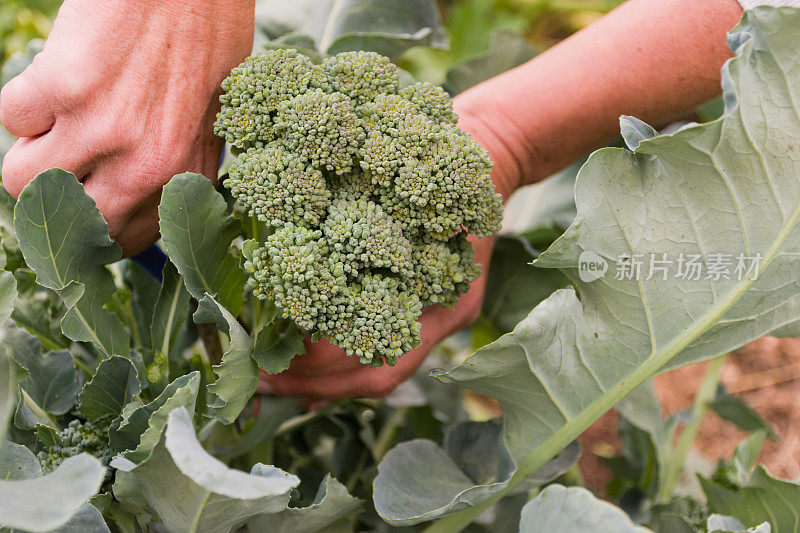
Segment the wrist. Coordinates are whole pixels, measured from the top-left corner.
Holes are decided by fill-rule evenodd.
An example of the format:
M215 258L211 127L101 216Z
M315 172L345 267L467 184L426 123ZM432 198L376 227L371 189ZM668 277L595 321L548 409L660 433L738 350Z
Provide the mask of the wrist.
M521 186L525 184L526 166L512 143L509 129L513 130L514 126L494 109L490 99L485 99L468 91L454 99L454 108L459 117L459 126L470 134L474 140L488 151L494 164L491 176L497 190L503 197L504 202Z

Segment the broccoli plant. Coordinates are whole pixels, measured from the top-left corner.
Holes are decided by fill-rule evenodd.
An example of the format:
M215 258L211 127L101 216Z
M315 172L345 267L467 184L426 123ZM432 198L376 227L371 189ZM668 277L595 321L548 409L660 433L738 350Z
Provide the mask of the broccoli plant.
M500 229L503 205L490 179L491 161L487 152L458 127L449 95L436 86L422 81L400 88L400 70L385 57L373 52L347 52L323 59L319 64L294 49L274 49L248 59L223 82L224 93L215 131L234 146L238 155L224 184L242 208L268 228L266 239L243 247L254 295L273 302L303 330L322 335L370 366L391 365L421 342L419 317L423 307L435 304L452 305L480 273L466 235L487 236Z
M800 9L749 10L730 40L736 56L726 67L725 113L717 120L661 135L632 117L622 119L626 148L601 149L583 163L572 195L572 177L557 187L570 192L561 216L551 207L524 235L500 237L492 258L482 324L436 347L419 372L385 400L337 401L309 413L297 399L256 394L261 372L281 372L304 347L304 334L324 335L370 365L391 364L418 342L420 309L429 304L453 304L479 272L466 236L490 234L499 226L500 202L491 187L487 155L457 128L449 97L433 84L409 83L381 53L395 60L410 45L439 40L434 0L290 0L333 19L319 27L317 53L287 49L287 43L309 45L289 19L273 26L274 49L249 59L227 79L216 132L231 143L235 157L221 191L201 174L176 175L164 188L158 213L166 264L148 270L121 255L98 208L73 174L57 168L40 173L15 200L0 189L0 529L31 531L264 531L312 533L323 531L473 531L478 533L620 531L795 531L800 485L770 477L757 463L758 449L778 432L717 385L725 353L760 335L800 335L797 250L800 245L800 198L795 150L800 140L797 52ZM580 255L588 250L611 262L622 256L702 251L712 254L750 253L762 259L756 279L629 279L611 264L605 277L587 281L580 276ZM704 501L675 490L698 427L709 408L752 435L698 487ZM621 455L607 460L615 476L605 494L624 510L580 487L574 466L581 452L575 437L611 407L620 413ZM649 380L658 371L714 357L690 415L665 420ZM508 47L496 46L446 78L451 89L490 77L508 65ZM377 28L391 18L391 33Z

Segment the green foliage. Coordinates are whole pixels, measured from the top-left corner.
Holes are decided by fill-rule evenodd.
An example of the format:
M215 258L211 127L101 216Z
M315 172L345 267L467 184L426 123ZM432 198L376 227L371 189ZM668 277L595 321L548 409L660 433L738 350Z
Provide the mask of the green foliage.
M420 344L418 319L422 307L438 303L450 306L479 274L465 233L487 236L500 227L501 205L489 178L491 163L486 153L453 123L456 119L448 95L431 84L419 83L399 88L399 71L386 57L366 52L339 53L316 64L296 50L274 49L253 57L235 69L223 84L222 108L214 129L240 152L224 184L247 214L268 226L266 241L243 248L254 294L275 304L304 331L322 334L367 365L395 364L398 358Z
M91 341L105 355L127 355L129 347L128 335L119 317L103 308L115 290L113 278L104 266L120 259L122 249L108 236L108 226L91 198L85 194L82 186L72 174L59 169L52 169L38 175L22 192L14 210L14 226L26 264L37 274L37 283L57 292L66 306L67 313L61 324L63 334L75 341Z
M21 530L106 531L388 531L386 520L417 532L416 522L451 515L430 526L432 531L498 532L580 528L615 531L792 531L797 486L753 468L769 427L738 399L712 391L700 409L665 420L649 382L634 387L659 370L724 352L777 327L796 332L796 182L787 148L800 130L783 78L793 81L797 11L760 9L748 14L743 27L756 38L732 37L739 58L728 64L727 113L720 121L661 136L636 119L623 119L624 138L631 150L605 150L593 155L577 179L577 220L573 191L578 165L541 185L544 197L534 212L510 221L523 234L500 237L493 257L479 334L455 336L442 344L418 374L385 400L335 401L314 412L303 412L296 400L262 396L251 402L261 370L280 373L304 347L303 329L319 331L305 301L322 302L342 283L349 304L364 311L345 326L367 321L377 337L355 339L350 351L381 349L391 362L404 344L384 332L413 331L421 305L452 304L476 273L462 224L480 235L495 228L491 206L479 203L488 162L454 126L449 97L434 85L413 82L375 52L394 58L413 44L444 44L437 12L430 1L260 1L259 34L277 38L269 55L252 59L226 85L228 97L220 124L238 152L227 181L240 206L195 173L176 176L165 189L160 208L163 241L170 259L159 282L130 261L114 262L120 256L92 202L72 175L55 169L36 178L17 203L0 193L0 323L0 524ZM423 63L455 93L532 57L526 41L498 28L522 28L521 13L582 13L567 2L496 2L446 1L453 50L445 61ZM747 286L732 281L695 286L615 280L584 282L577 273L577 254L587 248L612 261L620 251L677 253L681 246L737 251L744 243L763 254L761 278ZM703 483L707 507L697 493L676 497L664 481L675 466L691 474L674 442L676 426L695 427L708 407L753 434ZM616 476L607 493L619 509L576 486L577 434L612 405L620 414L621 456L608 460ZM475 396L463 404L459 387L429 379L429 370L469 356L471 346L493 341L452 371L435 375L501 400L503 419L475 422ZM471 196L430 178L432 168L471 179L481 193ZM241 248L259 282L250 288L233 248ZM291 42L309 48L307 56L283 49ZM23 54L4 73L24 67L31 54ZM751 203L727 204L745 188ZM304 319L279 319L290 308ZM616 1L590 3L602 11Z

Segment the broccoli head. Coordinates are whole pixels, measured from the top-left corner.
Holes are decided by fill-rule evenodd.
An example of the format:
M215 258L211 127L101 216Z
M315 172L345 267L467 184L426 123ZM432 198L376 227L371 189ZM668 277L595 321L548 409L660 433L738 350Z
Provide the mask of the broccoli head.
M488 153L459 128L449 95L437 86L423 82L401 87L399 69L383 56L370 52L345 52L316 63L296 50L276 48L246 60L223 83L222 107L214 131L233 145L238 155L224 184L247 215L263 222L269 228L261 242L244 246L245 264L255 296L275 302L285 316L309 333L326 336L346 352L373 366L391 364L421 343L419 317L425 305L453 305L480 273L466 235L488 236L500 228L503 205L489 177L492 166Z

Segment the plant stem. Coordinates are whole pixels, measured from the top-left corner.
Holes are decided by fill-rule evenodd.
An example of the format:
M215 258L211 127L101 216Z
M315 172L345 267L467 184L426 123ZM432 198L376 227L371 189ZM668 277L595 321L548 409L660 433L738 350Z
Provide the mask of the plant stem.
M392 444L399 428L405 421L408 411L408 407L401 407L394 410L387 420L387 421L381 429L377 437L375 446L373 450L374 462L379 463L388 451Z
M707 371L699 388L691 408L691 422L684 427L667 463L658 496L659 501L667 501L672 497L674 490L682 472L687 455L695 441L702 422L708 410L708 404L715 396L723 367L728 357L727 353L711 361Z
M24 389L20 388L24 404L39 418L45 421L47 425L58 431L58 427L55 421L50 414L46 412L43 408L39 406L36 402Z

